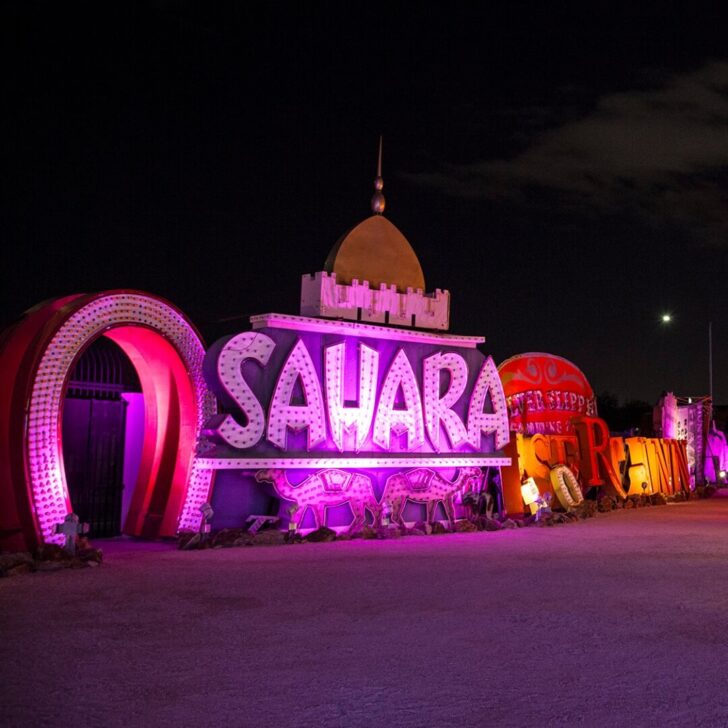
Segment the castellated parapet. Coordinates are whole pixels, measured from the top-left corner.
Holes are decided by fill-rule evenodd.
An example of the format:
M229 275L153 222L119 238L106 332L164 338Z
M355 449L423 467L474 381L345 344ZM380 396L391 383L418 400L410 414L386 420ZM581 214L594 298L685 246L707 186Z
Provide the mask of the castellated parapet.
M302 276L300 314L304 316L335 318L444 331L449 329L450 293L446 290L437 289L432 293L424 293L422 289L413 289L409 287L402 293L397 290L396 284L381 283L378 288L370 288L369 281L352 279L350 284L337 283L336 272L328 273L324 271Z

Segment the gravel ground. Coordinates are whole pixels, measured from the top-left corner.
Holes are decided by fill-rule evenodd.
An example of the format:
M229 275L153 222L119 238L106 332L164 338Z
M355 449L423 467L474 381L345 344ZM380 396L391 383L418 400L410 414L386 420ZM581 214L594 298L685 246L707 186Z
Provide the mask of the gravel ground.
M0 724L7 726L554 726L728 726L728 698L725 687L728 664L728 497L721 495L710 500L611 513L584 522L551 528L372 541L182 552L157 544L106 542L106 560L101 568L21 575L0 581Z

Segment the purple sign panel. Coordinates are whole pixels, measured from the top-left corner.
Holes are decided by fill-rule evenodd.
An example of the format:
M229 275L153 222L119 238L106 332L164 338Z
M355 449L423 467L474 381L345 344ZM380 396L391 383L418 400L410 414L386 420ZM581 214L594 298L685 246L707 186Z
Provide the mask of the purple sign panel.
M452 467L501 463L498 451L509 441L507 410L500 379L493 361L474 348L483 339L425 333L345 322L270 315L253 318L254 330L219 340L207 352L204 367L206 380L219 399L224 412L206 423L207 448L197 456L209 467L227 468L408 467L419 465Z

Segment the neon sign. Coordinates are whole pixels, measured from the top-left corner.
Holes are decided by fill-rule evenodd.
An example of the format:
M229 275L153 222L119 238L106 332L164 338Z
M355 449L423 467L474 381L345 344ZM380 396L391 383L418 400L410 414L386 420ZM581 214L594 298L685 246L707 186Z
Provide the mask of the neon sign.
M583 372L571 362L555 355L540 353L527 353L512 357L499 365L498 370L502 380L508 406L511 430L518 433L531 435L538 434L565 435L574 433L572 419L577 416L594 417L597 413L595 395Z
M375 459L380 467L402 466L405 461L435 464L446 454L456 464L494 463L495 452L507 444L509 437L506 401L495 364L475 348L480 338L414 332L361 324L272 315L254 318L255 329L218 341L209 349L204 366L208 386L217 394L227 413L210 419L204 431L212 447L201 456L208 467L226 467L221 461L233 461L241 467L262 467L266 459L273 467L316 466L349 460L358 464Z

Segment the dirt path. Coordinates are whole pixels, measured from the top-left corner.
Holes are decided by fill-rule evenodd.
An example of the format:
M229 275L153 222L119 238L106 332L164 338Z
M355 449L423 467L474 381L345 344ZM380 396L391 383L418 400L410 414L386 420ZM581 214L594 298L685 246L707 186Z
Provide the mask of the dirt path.
M373 541L180 552L153 545L108 546L106 563L101 568L19 576L0 581L0 724L16 726L457 726L728 726L728 636L728 496L711 500L607 514L586 522L552 528Z

